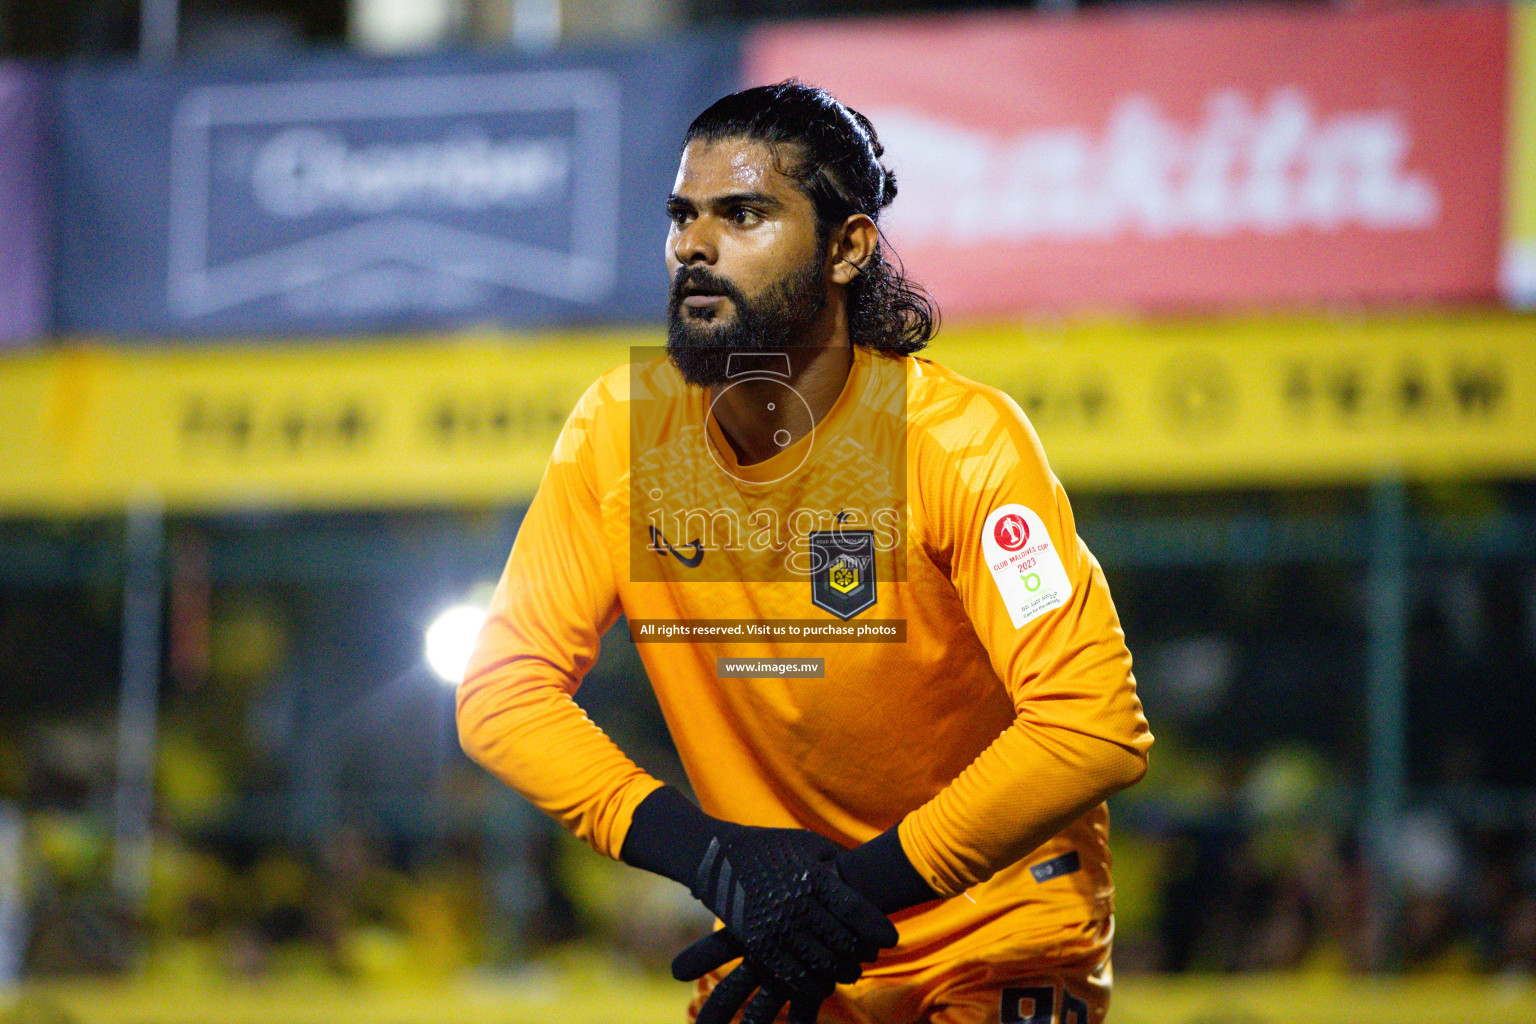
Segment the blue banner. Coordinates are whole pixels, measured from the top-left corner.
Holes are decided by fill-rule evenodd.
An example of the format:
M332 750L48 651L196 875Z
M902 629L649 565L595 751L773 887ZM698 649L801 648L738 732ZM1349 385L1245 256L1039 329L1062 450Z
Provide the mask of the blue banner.
M24 67L0 64L0 161L0 346L40 339L47 330L49 318L49 223L51 215L42 130L44 84L38 75Z
M562 51L539 57L469 55L383 62L336 56L289 65L148 75L138 70L71 70L63 78L60 101L61 158L64 180L59 247L59 318L62 331L136 336L320 334L437 329L489 322L522 327L656 320L664 312L663 211L686 125L709 101L738 87L740 50L734 38L696 38L662 47Z

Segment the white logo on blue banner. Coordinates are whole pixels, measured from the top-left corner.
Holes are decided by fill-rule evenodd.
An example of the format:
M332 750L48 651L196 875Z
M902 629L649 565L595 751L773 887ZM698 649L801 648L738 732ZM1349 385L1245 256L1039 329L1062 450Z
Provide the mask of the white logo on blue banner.
M615 283L620 191L620 89L615 77L598 69L204 86L188 91L173 117L167 294L171 311L186 320L272 297L294 312L353 313L406 307L450 311L483 305L488 290L502 289L575 302L600 300Z

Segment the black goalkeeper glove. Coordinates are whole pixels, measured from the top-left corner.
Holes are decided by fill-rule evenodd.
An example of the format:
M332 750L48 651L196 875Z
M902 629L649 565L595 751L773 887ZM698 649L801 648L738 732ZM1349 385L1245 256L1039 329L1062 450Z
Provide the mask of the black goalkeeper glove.
M673 962L672 973L680 981L694 980L740 956L745 961L722 979L701 1007L696 1024L727 1024L745 1003L742 1024L770 1024L787 1001L790 1005L788 1024L814 1024L819 1006L830 990L800 989L775 976L768 965L758 960L728 928L717 931L684 950ZM940 898L911 865L900 844L896 826L855 850L839 850L833 864L840 877L885 914Z
M718 820L702 813L676 790L665 786L648 796L637 808L620 856L625 862L680 881L723 922L739 945L732 956L749 955L764 975L800 1003L821 1002L839 983L857 981L864 963L897 942L897 931L883 913L841 879L832 863L842 848L809 830L746 826Z

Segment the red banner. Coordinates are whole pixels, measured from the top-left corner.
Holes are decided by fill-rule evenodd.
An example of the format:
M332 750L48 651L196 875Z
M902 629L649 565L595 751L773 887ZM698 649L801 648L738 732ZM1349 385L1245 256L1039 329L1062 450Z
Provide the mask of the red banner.
M1033 310L1492 299L1496 289L1507 26L1504 8L1478 6L1371 13L1281 12L1091 15L1065 20L1009 15L787 25L760 29L747 41L748 80L758 84L794 76L823 86L872 118L897 174L900 195L881 221L910 271L951 315L995 316Z

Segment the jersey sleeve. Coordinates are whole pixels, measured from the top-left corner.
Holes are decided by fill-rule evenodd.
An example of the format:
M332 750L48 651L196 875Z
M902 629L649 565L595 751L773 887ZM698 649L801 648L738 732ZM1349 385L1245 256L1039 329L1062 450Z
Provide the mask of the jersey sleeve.
M946 568L996 673L1008 690L1016 713L1013 723L944 789L901 821L902 846L920 873L941 895L957 894L1028 854L1113 793L1142 777L1152 738L1136 693L1129 652L1100 566L1077 536L1066 494L1050 469L1032 427L1012 399L989 389L968 389L917 436L916 499L925 521L924 540L937 564Z
M628 758L573 700L581 680L596 660L600 637L618 616L616 578L605 542L594 452L600 410L611 398L601 380L587 392L566 423L528 513L523 520L456 698L460 742L469 756L604 855L617 858L637 804L662 784Z

